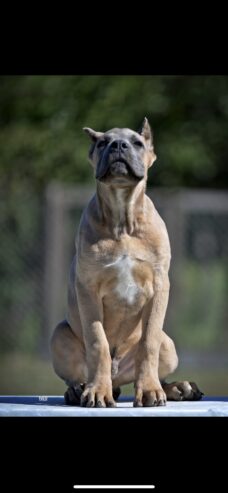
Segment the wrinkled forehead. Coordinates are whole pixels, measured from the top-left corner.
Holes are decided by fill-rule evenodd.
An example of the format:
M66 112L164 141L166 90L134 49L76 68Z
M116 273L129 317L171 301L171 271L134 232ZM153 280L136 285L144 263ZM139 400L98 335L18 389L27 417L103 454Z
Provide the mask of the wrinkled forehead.
M142 137L136 132L127 128L114 128L106 132L105 133L104 135L109 137L112 139L118 138L119 139L129 139L133 137L138 138Z

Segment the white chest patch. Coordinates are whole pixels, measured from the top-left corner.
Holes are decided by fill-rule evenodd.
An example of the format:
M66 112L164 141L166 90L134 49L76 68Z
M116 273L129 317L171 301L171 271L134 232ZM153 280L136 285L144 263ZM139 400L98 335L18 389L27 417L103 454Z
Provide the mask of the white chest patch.
M117 274L117 284L115 288L115 291L121 299L126 300L126 303L133 304L137 295L141 290L140 286L137 285L135 281L132 273L132 269L135 263L131 258L126 255L119 257L115 261L111 263L106 265L106 267L115 267Z

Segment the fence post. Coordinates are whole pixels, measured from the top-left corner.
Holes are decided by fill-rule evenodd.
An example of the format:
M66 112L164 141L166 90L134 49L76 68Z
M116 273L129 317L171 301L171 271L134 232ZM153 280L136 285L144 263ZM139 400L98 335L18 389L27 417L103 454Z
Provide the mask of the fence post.
M49 354L49 339L57 323L61 321L62 313L62 309L65 304L65 300L61 298L63 291L62 287L65 283L67 274L64 269L65 263L64 259L66 255L65 246L65 236L64 232L65 224L64 191L62 186L54 183L48 186L46 193L46 206L45 229L45 241L46 245L45 250L44 281L44 334L41 351L44 356Z

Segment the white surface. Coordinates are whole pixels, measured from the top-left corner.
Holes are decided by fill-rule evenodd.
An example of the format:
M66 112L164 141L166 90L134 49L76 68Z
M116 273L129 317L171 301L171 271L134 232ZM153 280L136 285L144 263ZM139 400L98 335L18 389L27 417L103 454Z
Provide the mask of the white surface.
M74 407L62 405L30 404L24 404L0 403L0 416L54 416L60 416L65 417L69 416L74 417L131 417L156 417L177 416L181 417L188 416L228 416L228 402L222 401L197 401L193 402L168 402L166 406L162 407L140 408L134 408L132 402L122 402L118 403L116 408L88 408Z

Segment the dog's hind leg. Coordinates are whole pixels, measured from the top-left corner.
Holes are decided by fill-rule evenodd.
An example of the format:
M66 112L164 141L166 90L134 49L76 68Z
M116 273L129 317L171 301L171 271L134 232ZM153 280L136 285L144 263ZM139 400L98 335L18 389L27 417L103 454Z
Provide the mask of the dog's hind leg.
M85 354L85 349L83 344L72 330L66 320L65 320L57 325L52 337L50 346L52 357L53 366L56 373L69 387L65 394L65 400L66 404L76 405L80 405L80 398L84 388L84 384L87 380L88 373L87 368Z
M88 371L86 361L85 347L84 345L73 331L67 321L65 320L58 324L52 336L50 346L53 366L56 373L61 379L63 379L68 387L64 395L66 404L79 406L82 393L83 393L88 376ZM113 389L113 398L117 400L121 392L119 387L115 386Z
M170 337L163 331L162 334L162 340L160 348L159 357L159 369L158 371L159 375L159 379L162 381L170 374L174 372L177 367L178 363L178 359L174 343Z
M159 376L163 389L165 392L168 400L201 400L203 393L200 391L195 383L186 381L180 382L175 381L170 383L165 382L165 379L169 374L174 372L177 367L178 363L178 358L176 352L175 346L171 338L163 331L163 337L159 355Z

